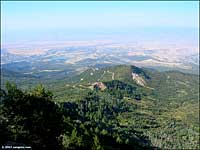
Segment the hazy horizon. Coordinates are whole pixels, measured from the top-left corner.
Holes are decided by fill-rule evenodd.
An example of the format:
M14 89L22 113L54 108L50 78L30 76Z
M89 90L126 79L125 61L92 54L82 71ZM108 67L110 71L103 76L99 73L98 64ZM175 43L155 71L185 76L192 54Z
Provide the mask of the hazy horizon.
M198 2L122 2L35 2L7 2L2 2L1 19L1 37L3 45L12 42L35 41L48 41L77 40L125 40L146 40L177 41L181 40L182 41L198 43L198 31L199 27Z

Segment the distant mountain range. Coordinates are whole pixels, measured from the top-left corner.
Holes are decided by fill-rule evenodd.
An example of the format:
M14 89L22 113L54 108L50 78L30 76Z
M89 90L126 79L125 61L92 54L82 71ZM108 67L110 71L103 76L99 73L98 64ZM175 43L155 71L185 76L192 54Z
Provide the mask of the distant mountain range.
M161 49L149 49L139 48L127 45L127 46L113 44L101 45L97 45L91 46L69 46L65 48L56 48L48 50L40 54L25 55L22 53L13 53L6 49L5 48L1 50L1 63L3 68L14 71L19 72L26 74L34 74L41 77L44 71L45 74L48 70L48 74L55 73L59 74L64 72L67 74L71 74L71 72L77 72L77 70L84 70L90 66L111 66L115 65L126 64L140 66L157 69L161 71L170 70L179 70L185 72L198 74L199 70L199 57L198 53L193 52L190 54L183 50L183 55L181 51L173 54L173 50Z

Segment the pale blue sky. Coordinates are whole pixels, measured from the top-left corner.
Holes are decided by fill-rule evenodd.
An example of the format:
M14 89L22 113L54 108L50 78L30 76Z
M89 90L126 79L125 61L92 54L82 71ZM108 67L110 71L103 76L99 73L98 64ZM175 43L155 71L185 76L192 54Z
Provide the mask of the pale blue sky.
M149 2L145 1L141 2L133 2L127 1L123 2L113 1L107 2L103 1L89 2L82 2L78 1L74 2L61 2L49 1L42 2L38 1L28 2L2 1L1 22L2 40L5 41L14 40L33 39L37 40L45 39L45 36L52 38L54 35L58 35L62 39L63 32L73 37L93 35L95 37L97 33L99 36L116 34L120 35L122 33L124 34L139 28L148 30L155 29L170 31L173 27L173 32L181 29L198 29L199 7L197 1L189 2L184 1L172 2L160 1L162 2Z

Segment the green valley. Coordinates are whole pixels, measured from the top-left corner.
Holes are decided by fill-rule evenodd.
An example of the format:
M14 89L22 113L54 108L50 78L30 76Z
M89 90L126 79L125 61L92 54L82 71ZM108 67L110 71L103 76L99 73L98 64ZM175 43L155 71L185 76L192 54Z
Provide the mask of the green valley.
M139 68L135 66L125 65L117 65L115 66L98 68L91 67L82 73L60 79L45 80L41 81L36 76L33 83L30 76L23 76L15 74L17 79L23 78L24 82L20 82L17 87L11 84L7 83L7 90L6 87L6 81L2 82L1 102L1 117L2 135L6 135L5 143L10 141L27 145L32 145L35 150L38 146L47 149L51 149L50 145L39 141L44 139L48 143L51 138L55 138L54 149L144 149L199 149L199 75L188 74L177 71L170 71L160 72L153 69L145 68ZM49 138L43 137L41 133L37 132L28 124L28 120L35 123L35 128L41 126L40 122L45 120L48 115L44 115L46 108L37 109L41 104L45 106L49 103L54 107L59 110L60 122L61 123L49 129L48 124L44 124L44 132L49 133L53 132L57 127L60 129L56 136L52 134ZM34 105L33 111L33 115L40 116L42 120L32 120L28 115L25 107L30 107ZM5 78L13 82L13 76L9 76L9 72L3 73ZM33 89L40 81L45 87L40 85ZM29 133L36 136L31 138ZM50 120L55 119L52 114ZM34 104L34 100L39 103ZM33 90L26 90L30 88ZM15 106L16 108L10 109ZM26 140L22 139L29 138Z

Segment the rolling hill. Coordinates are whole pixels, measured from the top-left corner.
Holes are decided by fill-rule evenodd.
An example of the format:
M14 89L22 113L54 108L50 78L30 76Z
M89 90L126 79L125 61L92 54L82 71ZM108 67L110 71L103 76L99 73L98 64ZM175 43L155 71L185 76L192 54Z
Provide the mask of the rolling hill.
M194 149L198 148L199 144L199 76L178 71L170 71L160 72L153 69L145 68L140 68L135 66L125 65L114 65L116 66L102 67L91 67L79 74L75 74L71 76L66 76L59 78L53 78L50 80L38 80L38 78L26 75L16 74L12 77L13 72L3 70L3 75L11 81L15 81L10 79L15 78L24 81L19 84L20 87L31 85L35 85L39 82L44 84L47 88L53 92L55 96L54 100L61 105L64 105L71 113L67 114L70 116L72 112L81 114L80 115L87 120L81 119L80 120L83 124L91 126L92 122L94 121L98 129L103 131L110 136L115 137L114 132L115 130L121 138L130 136L128 139L124 138L124 141L136 139L128 134L131 133L133 128L135 132L142 133L142 137L146 137L151 142L148 144L140 141L142 145L151 146L158 148L171 149ZM113 121L105 123L105 120L110 118ZM98 124L105 124L103 128L98 126ZM108 146L106 142L100 140L101 142ZM115 112L114 114L110 112Z

